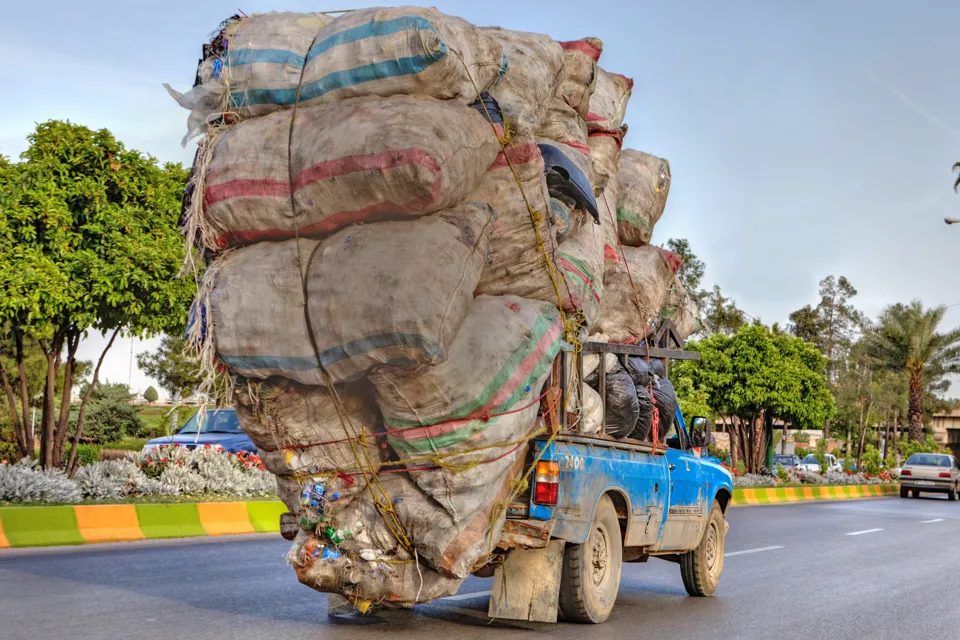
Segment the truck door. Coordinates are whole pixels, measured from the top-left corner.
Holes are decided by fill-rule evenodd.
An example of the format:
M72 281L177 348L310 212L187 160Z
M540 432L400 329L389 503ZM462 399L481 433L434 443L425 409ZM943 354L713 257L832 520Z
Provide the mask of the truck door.
M685 551L693 548L698 544L705 515L704 503L705 499L701 478L701 461L692 451L688 437L680 416L679 421L675 418L670 421L671 426L665 433L665 441L668 446L666 458L669 477L668 512L660 546L660 550L672 550Z

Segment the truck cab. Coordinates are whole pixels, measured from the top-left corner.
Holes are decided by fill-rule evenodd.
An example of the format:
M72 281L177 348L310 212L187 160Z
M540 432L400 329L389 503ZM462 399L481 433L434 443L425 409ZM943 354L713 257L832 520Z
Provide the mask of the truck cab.
M495 581L489 614L504 618L555 622L558 612L571 621L600 623L611 613L619 586L622 562L645 562L652 557L679 564L686 591L693 596L709 596L716 590L723 567L724 540L727 529L725 515L733 494L732 475L715 460L704 455L710 438L710 421L695 417L689 431L679 408L674 416L661 420L650 442L563 431L537 440L531 449L532 479L529 495L524 501L511 504L499 546L508 550ZM529 602L524 602L523 575L536 575L537 587ZM502 597L501 588L510 592L509 603Z

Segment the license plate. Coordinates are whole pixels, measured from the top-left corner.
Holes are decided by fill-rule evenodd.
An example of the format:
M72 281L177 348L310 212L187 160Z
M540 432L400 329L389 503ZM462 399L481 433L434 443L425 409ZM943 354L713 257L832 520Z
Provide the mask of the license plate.
M916 481L915 483L916 485L925 486L932 486L934 483L930 481Z

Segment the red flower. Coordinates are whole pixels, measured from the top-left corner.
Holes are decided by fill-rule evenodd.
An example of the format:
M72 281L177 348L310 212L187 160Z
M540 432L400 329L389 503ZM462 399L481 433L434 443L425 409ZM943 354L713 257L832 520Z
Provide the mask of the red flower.
M205 444L204 447L206 449L210 449L211 447L211 445L209 444Z
M180 447L180 443L174 443L173 446L176 447Z
M183 460L179 460L178 462L178 466L183 466Z
M161 458L160 462L162 463L166 463L169 461L165 458Z

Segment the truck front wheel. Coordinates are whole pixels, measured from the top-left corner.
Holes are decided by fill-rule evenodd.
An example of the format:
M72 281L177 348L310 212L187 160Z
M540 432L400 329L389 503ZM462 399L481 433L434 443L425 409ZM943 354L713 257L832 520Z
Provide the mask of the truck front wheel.
M699 597L712 595L717 587L723 570L726 528L722 511L718 503L714 501L708 516L705 531L697 548L680 556L681 573L684 585L689 595Z
M615 508L610 498L604 495L598 503L586 543L578 545L567 544L565 548L559 599L560 609L566 620L584 623L602 623L608 618L614 606L619 588L622 564L622 544L620 527Z

